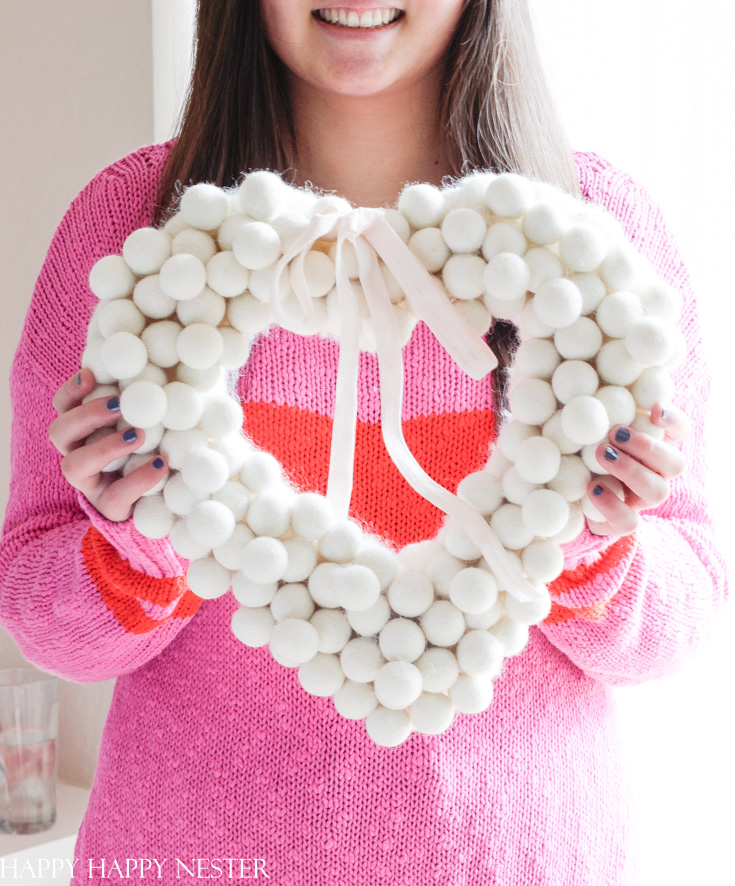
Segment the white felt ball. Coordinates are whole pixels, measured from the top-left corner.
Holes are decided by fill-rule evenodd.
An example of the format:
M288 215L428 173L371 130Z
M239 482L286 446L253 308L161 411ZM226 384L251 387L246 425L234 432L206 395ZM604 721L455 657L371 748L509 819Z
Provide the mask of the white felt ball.
M415 702L409 707L409 716L412 725L417 732L429 735L437 735L446 731L453 721L455 709L447 695L439 693L431 693L423 692Z
M483 335L490 327L494 316L500 316L494 311L488 310L484 303L478 300L472 300L470 301L456 301L454 304L454 309L479 335ZM505 302L506 306L510 303Z
M298 672L299 683L309 694L321 697L328 697L334 695L341 687L346 680L338 658L336 656L318 652L313 658L300 666Z
M247 336L230 327L223 326L219 328L219 332L222 339L223 347L222 354L218 363L226 369L238 369L246 363L250 353L250 341Z
M244 605L255 607L268 605L273 599L278 587L277 582L260 583L252 581L241 570L235 570L233 574L232 592L237 601Z
M269 453L258 451L253 451L243 466L239 476L242 482L252 493L261 493L279 481L281 474L280 465L276 458Z
M603 474L610 474L603 465L601 465L596 456L596 451L600 441L597 441L586 445L581 449L580 456L585 464L592 473Z
M185 253L170 256L162 266L159 273L159 284L165 294L176 300L185 300L193 298L200 294L204 289L206 284L206 269L203 263L195 256Z
M127 386L120 396L120 402L121 414L132 426L145 429L160 423L167 410L167 400L165 392L160 386L148 381L136 381Z
M496 222L489 227L481 248L482 254L486 261L501 253L513 253L520 256L524 254L528 245L525 237L518 226L509 222Z
M201 393L205 393L212 392L215 387L221 387L222 378L223 374L220 366L216 364L208 369L204 370L196 370L181 363L176 366L175 372L177 380L189 385Z
M450 584L449 597L452 603L463 612L474 614L484 611L491 607L497 598L498 591L497 584L493 575L483 569L475 568L464 568L455 575Z
M172 528L169 534L169 539L174 550L180 556L186 559L193 560L206 557L209 553L209 549L192 539L184 519L177 519Z
M285 581L290 582L307 580L317 563L317 555L312 545L305 541L295 538L290 538L283 541L288 555L288 566L283 577Z
M294 667L302 664L313 658L318 653L318 635L316 630L308 621L292 618L288 618L276 623L273 627L269 644L270 653L277 662L287 667Z
M506 499L515 504L521 504L532 490L537 489L537 484L524 479L519 473L515 466L512 466L503 473L502 481L502 488Z
M397 208L414 228L423 228L437 225L441 219L444 211L444 197L441 191L437 188L427 184L416 184L405 188L401 193L398 200Z
M428 641L436 646L453 646L463 634L465 629L465 622L461 611L452 603L448 600L436 600L420 618L420 623Z
M181 382L171 382L162 387L167 399L167 409L162 421L164 427L174 430L186 430L194 427L200 419L203 407L203 400L201 395L188 385Z
M529 635L528 626L516 622L508 618L502 618L491 629L492 634L501 641L503 648L503 654L507 657L511 657L521 653L528 643Z
M135 284L135 276L121 255L109 255L101 258L91 268L89 276L89 285L91 290L99 300L103 301L126 297L132 292Z
M495 446L492 450L486 464L485 469L494 476L501 476L504 471L511 466L512 461L504 455L499 446Z
M375 541L368 541L358 551L354 558L356 564L369 567L376 575L379 581L381 590L385 591L393 580L397 569L397 558L395 552L386 546Z
M223 345L222 337L217 329L203 323L194 323L182 329L176 341L176 347L179 359L184 363L194 369L203 370L215 365L222 355Z
M239 201L242 209L254 219L263 220L268 220L278 213L285 201L287 194L283 180L277 174L267 171L259 170L246 175L239 187L238 192Z
M326 609L320 608L315 611L310 618L310 622L315 628L319 636L319 651L325 653L337 653L341 651L352 636L352 628L345 614L335 609Z
M131 384L138 381L149 381L163 388L167 381L167 374L163 369L150 362L148 362L141 372L129 379L120 380L119 385L121 391Z
M196 505L187 517L187 525L192 538L204 545L214 548L224 544L231 536L235 528L235 521L231 511L224 504L214 501L205 501Z
M407 244L428 272L435 273L441 270L450 256L450 251L439 229L434 227L426 227L415 232Z
M488 631L476 630L469 630L459 641L457 645L457 657L460 667L464 672L477 677L484 675L490 676L497 673L502 663L503 655L503 647L499 640Z
M674 393L674 385L673 380L666 370L655 367L645 369L633 385L631 391L636 403L640 408L650 410L657 402L662 403L670 400Z
M570 515L567 524L561 532L549 539L549 541L557 545L562 545L577 538L585 527L585 518L579 503L572 503L570 506Z
M395 613L411 618L421 615L430 606L434 599L434 591L432 583L428 576L419 571L406 569L399 572L391 583L387 593L388 602Z
M485 517L490 514L502 503L502 489L498 480L486 471L480 471L466 476L459 484L457 490L458 497L469 504Z
M442 548L437 539L429 539L408 544L402 547L397 556L400 569L417 570L421 571L427 559Z
M176 515L185 517L189 515L195 506L206 499L207 493L196 492L190 489L184 482L183 478L180 473L175 473L168 481L163 491L163 496L166 503L170 510Z
M456 557L467 562L472 562L478 559L481 555L481 551L462 525L459 521L450 518L445 525L442 534L444 543L448 551Z
M337 595L338 588L336 578L340 569L339 564L324 562L318 564L314 569L308 580L308 588L317 605L328 608L334 608L339 605Z
M213 556L224 566L232 571L239 570L241 563L243 549L254 537L251 531L243 524L237 522L232 533L229 537L226 542L213 548Z
M209 557L195 560L188 567L186 575L189 586L196 595L204 599L212 599L223 596L230 588L232 584L232 573L213 558Z
M445 692L456 681L459 671L459 665L455 656L449 649L438 647L429 647L415 663L422 676L424 690L428 692Z
M150 227L145 227L133 231L124 241L122 252L125 261L134 273L141 276L153 274L159 270L171 253L171 239L165 231Z
M540 435L538 429L535 425L527 424L515 418L509 421L502 429L498 441L498 448L511 462L515 459L519 445L531 437Z
M417 667L408 661L391 661L381 666L374 677L374 690L379 703L392 710L403 710L417 699L422 689L422 681L421 674Z
M549 339L528 339L521 343L516 352L514 360L514 365L519 373L526 377L550 378L560 361L560 355L554 344Z
M141 311L128 299L117 299L112 301L100 303L98 310L98 317L99 331L103 337L107 338L117 332L126 332L138 337L145 325L145 319Z
M466 673L461 673L449 690L449 697L456 710L462 713L469 714L478 713L487 709L492 701L493 697L493 686L490 677L486 674L478 678Z
M556 398L550 384L542 379L527 378L511 386L508 397L511 411L515 418L526 424L533 425L543 424L556 410Z
M612 385L608 385L601 387L594 396L603 403L607 412L610 425L620 424L629 425L635 416L636 403L632 394L624 387Z
M448 247L455 253L469 253L479 250L484 240L487 229L485 221L481 214L473 209L467 208L457 208L447 213L441 225L441 232Z
M148 496L142 496L135 504L133 511L133 522L136 529L144 536L151 539L161 539L168 535L175 521L175 517L160 494Z
M658 440L663 440L665 436L665 432L663 428L653 424L646 415L637 414L630 426L635 430L640 431Z
M491 526L501 542L508 550L519 550L527 546L534 539L534 533L528 529L523 521L520 506L508 503L503 505L492 515Z
M241 561L241 571L252 581L263 584L281 579L287 567L288 561L287 553L282 543L278 539L267 537L261 537L249 542L244 549Z
M176 235L172 240L171 249L172 255L188 254L197 258L205 267L208 262L217 252L217 247L213 238L202 230L187 229Z
M586 223L576 223L567 228L560 240L560 253L567 266L574 271L581 272L590 272L599 267L607 253L607 244L605 236L596 226Z
M360 529L356 524L346 520L338 520L319 538L318 547L320 555L325 559L338 563L346 563L352 560L360 547L361 539Z
M184 456L180 468L184 481L191 489L202 492L212 493L222 488L229 478L227 463L223 456L216 452L206 449L197 449Z
M286 618L294 618L309 620L315 611L315 604L305 585L298 583L290 583L284 585L277 590L270 604L271 610L276 620L280 621Z
M561 457L561 462L555 477L548 481L549 488L558 493L568 502L575 501L582 497L591 478L590 471L578 455L566 455Z
M524 501L522 507L522 517L525 524L535 535L547 538L554 535L563 529L568 519L569 509L567 501L558 493L550 489L538 489L530 493Z
M347 610L356 611L366 610L375 604L380 595L380 586L377 578L371 570L364 566L349 565L342 568L334 577L335 582L338 605Z
M250 444L241 434L237 433L211 443L211 449L224 457L227 464L228 476L231 477L241 469L251 450Z
M411 726L409 718L404 710L392 710L380 705L367 716L365 722L366 730L369 736L376 745L384 747L395 747L407 739L411 732Z
M342 264L347 275L350 280L358 280L359 276L359 270L356 251L353 244L350 241L344 240L341 246L341 253L338 249L336 241L332 243L330 247L329 256L336 268L337 259L339 253Z
M275 230L270 225L259 221L243 224L236 231L233 237L232 250L236 260L246 268L253 270L263 269L277 260L282 251L282 245L279 237Z
M339 714L347 719L360 720L370 715L377 708L377 701L374 691L369 684L346 680L340 689L334 694L333 701L335 708Z
M638 377L643 369L642 365L629 354L623 340L612 340L603 344L598 353L596 360L597 372L602 380L613 385L627 386L633 383Z
M231 326L241 333L248 335L254 335L267 327L271 321L269 305L259 301L250 293L246 292L239 296L229 299L227 303L227 317Z
M202 323L213 326L217 326L225 316L226 306L224 298L206 286L203 291L193 299L177 302L176 316L183 326L187 326L193 323Z
M531 203L533 196L532 189L529 182L520 175L513 173L502 173L493 178L488 184L485 197L488 207L498 216L509 218L519 217Z
M552 336L555 331L553 328L543 323L537 316L533 306L533 299L528 299L522 309L518 319L520 327L525 337L540 339Z
M412 662L416 661L425 650L426 638L421 628L415 621L404 618L393 618L387 622L380 632L378 640L380 649L385 659L389 661L398 660Z
M555 349L563 358L573 360L588 360L593 358L599 350L603 341L602 333L596 323L590 317L580 317L566 327L555 330L554 341Z
M148 357L145 345L137 336L127 332L116 332L102 342L99 353L103 365L107 373L118 379L131 378L141 372L147 363Z
M623 338L632 325L643 318L643 309L640 299L636 294L625 291L616 291L605 297L598 306L596 313L596 321L599 327L607 336L618 338Z
M187 223L193 227L205 231L210 231L220 227L228 212L228 201L227 196L221 188L209 183L198 183L185 189L180 202L180 212Z
M190 227L183 217L184 216L178 211L168 219L163 228L170 238L172 238L182 231L190 228Z
M365 637L360 637L350 640L340 652L340 660L342 668L347 678L360 683L365 683L374 680L376 674L385 662L378 645L377 640Z
M410 236L410 226L408 221L401 212L393 208L385 209L385 218L404 243L408 243Z
M251 608L242 606L234 612L231 621L231 629L236 638L245 645L254 648L264 647L269 641L275 622L268 607Z
M602 439L608 431L610 426L606 409L600 401L592 396L578 396L570 400L564 407L561 413L561 423L563 431L572 439L581 444L589 444Z
M522 559L523 569L528 578L547 583L552 581L560 575L564 568L564 554L560 546L547 539L536 539L522 551ZM511 595L506 595L507 600Z
M275 538L279 537L288 531L290 520L290 499L279 491L270 491L266 490L255 497L251 502L246 515L246 521L256 535L267 536Z
M467 628L474 629L486 630L497 622L503 616L503 607L500 593L491 607L479 613L465 613L465 620ZM518 556L511 552L506 552L509 555ZM518 568L521 569L519 557L518 562Z
M179 471L190 453L207 448L207 439L199 430L177 431L166 430L161 441L160 451L167 459L171 467ZM208 492L215 490L202 490Z
M297 211L285 211L272 218L269 222L279 236L285 252L302 232L305 230L309 223L308 216L301 212Z
M356 633L365 636L376 636L388 622L391 617L391 609L385 596L382 593L372 606L363 610L349 610L346 614L349 623Z
M169 368L175 366L179 359L176 343L182 328L180 324L172 320L161 320L146 327L141 334L141 340L145 345L149 360L154 364L162 368Z
M655 281L644 288L639 294L646 314L663 320L674 321L679 315L681 308L681 294L675 289L662 281Z
M545 245L555 243L560 237L564 229L565 218L559 208L552 203L541 202L529 208L523 218L522 227L524 234L530 242L539 245Z
M626 348L634 359L647 366L655 366L665 363L672 355L674 344L674 340L670 332L671 327L664 321L655 317L644 317L634 322L629 328L625 336Z
M486 295L502 301L513 301L525 296L530 278L530 271L524 259L514 253L501 253L491 258L485 266L483 273L483 283Z
M560 277L543 283L539 286L533 299L534 310L541 321L555 329L567 326L579 318L582 308L582 296L577 286L569 279Z
M306 254L304 262L304 273L309 291L313 299L325 296L331 290L335 283L335 267L331 258L327 255L316 250L311 250Z
M527 290L534 293L546 282L563 277L563 266L557 255L550 248L543 246L537 246L529 249L523 257L530 268L530 277Z
M634 283L636 272L635 260L627 249L622 249L613 248L608 254L600 266L599 271L600 276L608 288L612 290L626 290Z
M525 293L517 298L510 300L502 300L490 295L486 292L481 303L477 299L470 302L457 302L457 305L480 305L485 309L487 322L477 331L483 334L489 329L493 318L508 319L512 320L518 317L521 313L523 308L527 302L526 294Z
M546 436L532 436L519 444L516 454L516 467L521 477L530 483L539 484L548 482L556 475L559 469L561 458L561 454L556 444Z
M221 396L215 396L204 402L199 424L202 431L210 437L221 438L238 431L242 428L243 415L241 407L232 398Z
M595 370L588 362L577 360L565 360L555 371L552 378L552 388L558 400L566 404L575 397L584 396L593 396L599 387L599 379Z
M547 617L551 609L551 597L547 592L543 592L540 598L529 601L520 602L510 593L504 594L504 614L512 621L527 626L538 623ZM537 545L540 550L542 545L553 546L547 541L536 541L526 551ZM554 545L562 556L562 566L559 571L563 569L563 553ZM531 583L538 584L538 580ZM543 590L540 586L539 591Z
M487 265L482 257L474 254L460 254L449 257L442 271L442 280L449 293L457 299L474 299L482 296L484 291L484 273Z

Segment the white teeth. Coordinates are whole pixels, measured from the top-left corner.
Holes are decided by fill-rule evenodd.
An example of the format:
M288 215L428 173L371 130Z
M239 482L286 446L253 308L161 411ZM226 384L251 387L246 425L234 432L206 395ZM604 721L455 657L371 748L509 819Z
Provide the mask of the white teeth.
M392 22L398 17L400 10L393 8L384 8L371 10L360 13L355 10L340 8L325 8L317 10L319 18L325 22L351 28L370 29L383 26Z

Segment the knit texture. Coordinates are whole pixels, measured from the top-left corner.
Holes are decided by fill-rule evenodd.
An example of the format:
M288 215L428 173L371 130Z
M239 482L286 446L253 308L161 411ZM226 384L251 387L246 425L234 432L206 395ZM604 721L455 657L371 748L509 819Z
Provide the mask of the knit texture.
M10 497L0 545L0 620L30 661L49 672L82 683L117 677L89 803L77 840L75 881L98 884L121 878L112 860L165 858L160 883L192 882L175 860L259 858L272 883L282 886L619 886L636 883L634 845L611 685L633 684L675 671L709 633L728 592L724 563L715 543L705 488L705 414L709 385L695 302L684 266L658 209L641 187L595 154L576 154L583 194L618 215L631 241L685 297L681 322L689 357L675 374L675 402L691 417L694 433L680 445L688 462L665 504L644 514L636 535L618 539L584 533L565 547L565 572L550 586L554 604L547 621L531 630L527 649L504 664L490 709L478 715L457 715L449 731L436 737L415 734L396 749L377 747L360 723L341 718L329 698L310 697L300 686L296 671L274 663L266 648L252 650L234 639L229 622L238 605L231 594L203 602L187 588L184 561L165 540L148 541L127 521L111 524L63 479L59 454L48 439L53 394L79 367L94 299L88 287L89 269L104 254L119 253L128 233L152 222L152 206L170 143L142 148L101 171L74 200L55 234L32 296L10 377L13 412ZM334 342L273 329L260 336L238 381L246 433L279 458L294 485L325 492L338 348ZM407 441L429 474L450 489L485 462L494 441L491 384L464 376L421 322L406 347L404 429ZM435 535L443 515L411 491L390 462L380 437L377 359L361 355L356 467L351 515L369 529L399 546Z

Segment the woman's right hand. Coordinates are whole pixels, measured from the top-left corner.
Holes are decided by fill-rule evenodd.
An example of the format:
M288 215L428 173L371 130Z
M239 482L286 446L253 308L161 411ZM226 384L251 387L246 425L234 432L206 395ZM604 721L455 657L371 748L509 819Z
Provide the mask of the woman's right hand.
M49 437L54 446L62 453L61 470L67 480L74 488L79 489L93 506L110 521L120 522L129 518L135 503L143 494L158 483L166 469L166 460L162 455L152 454L151 459L122 478L112 472L103 472L103 468L111 462L138 449L145 442L145 431L135 428L136 438L127 443L123 438L124 430L111 433L91 443L84 442L95 430L115 425L121 418L119 403L116 410L112 397L95 398L82 405L82 399L97 386L93 373L86 368L79 373L81 385L76 384L76 375L64 383L53 396L52 403L59 415L49 426Z

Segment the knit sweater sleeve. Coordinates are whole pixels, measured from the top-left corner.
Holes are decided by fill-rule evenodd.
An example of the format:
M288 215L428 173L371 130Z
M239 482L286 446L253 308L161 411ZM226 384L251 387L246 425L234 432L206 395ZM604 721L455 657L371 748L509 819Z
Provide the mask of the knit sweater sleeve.
M659 210L645 190L626 175L594 154L578 155L583 193L588 199L601 204L619 218L631 242L648 259L657 273L682 293L683 305L679 326L686 338L687 358L674 374L675 391L672 401L690 417L693 433L678 445L686 459L685 473L671 482L669 498L657 508L642 512L636 533L619 538L594 536L586 529L577 540L565 546L565 571L550 587L552 610L540 627L544 634L584 672L605 683L619 685L634 684L676 671L710 632L729 591L725 562L718 548L707 498L707 438L706 417L710 378L703 350L697 305L686 269Z
M55 233L34 290L10 373L12 420L10 492L0 542L0 621L28 660L47 671L80 683L109 679L134 670L162 651L186 625L202 602L189 589L184 575L189 562L176 555L168 540L153 541L141 536L130 519L117 523L106 520L61 473L61 455L49 440L48 427L57 414L51 400L58 387L79 369L87 328L95 300L88 287L89 269L100 256L121 251L123 241L130 231L150 223L149 212L166 146L155 146L132 153L99 173L74 199Z

